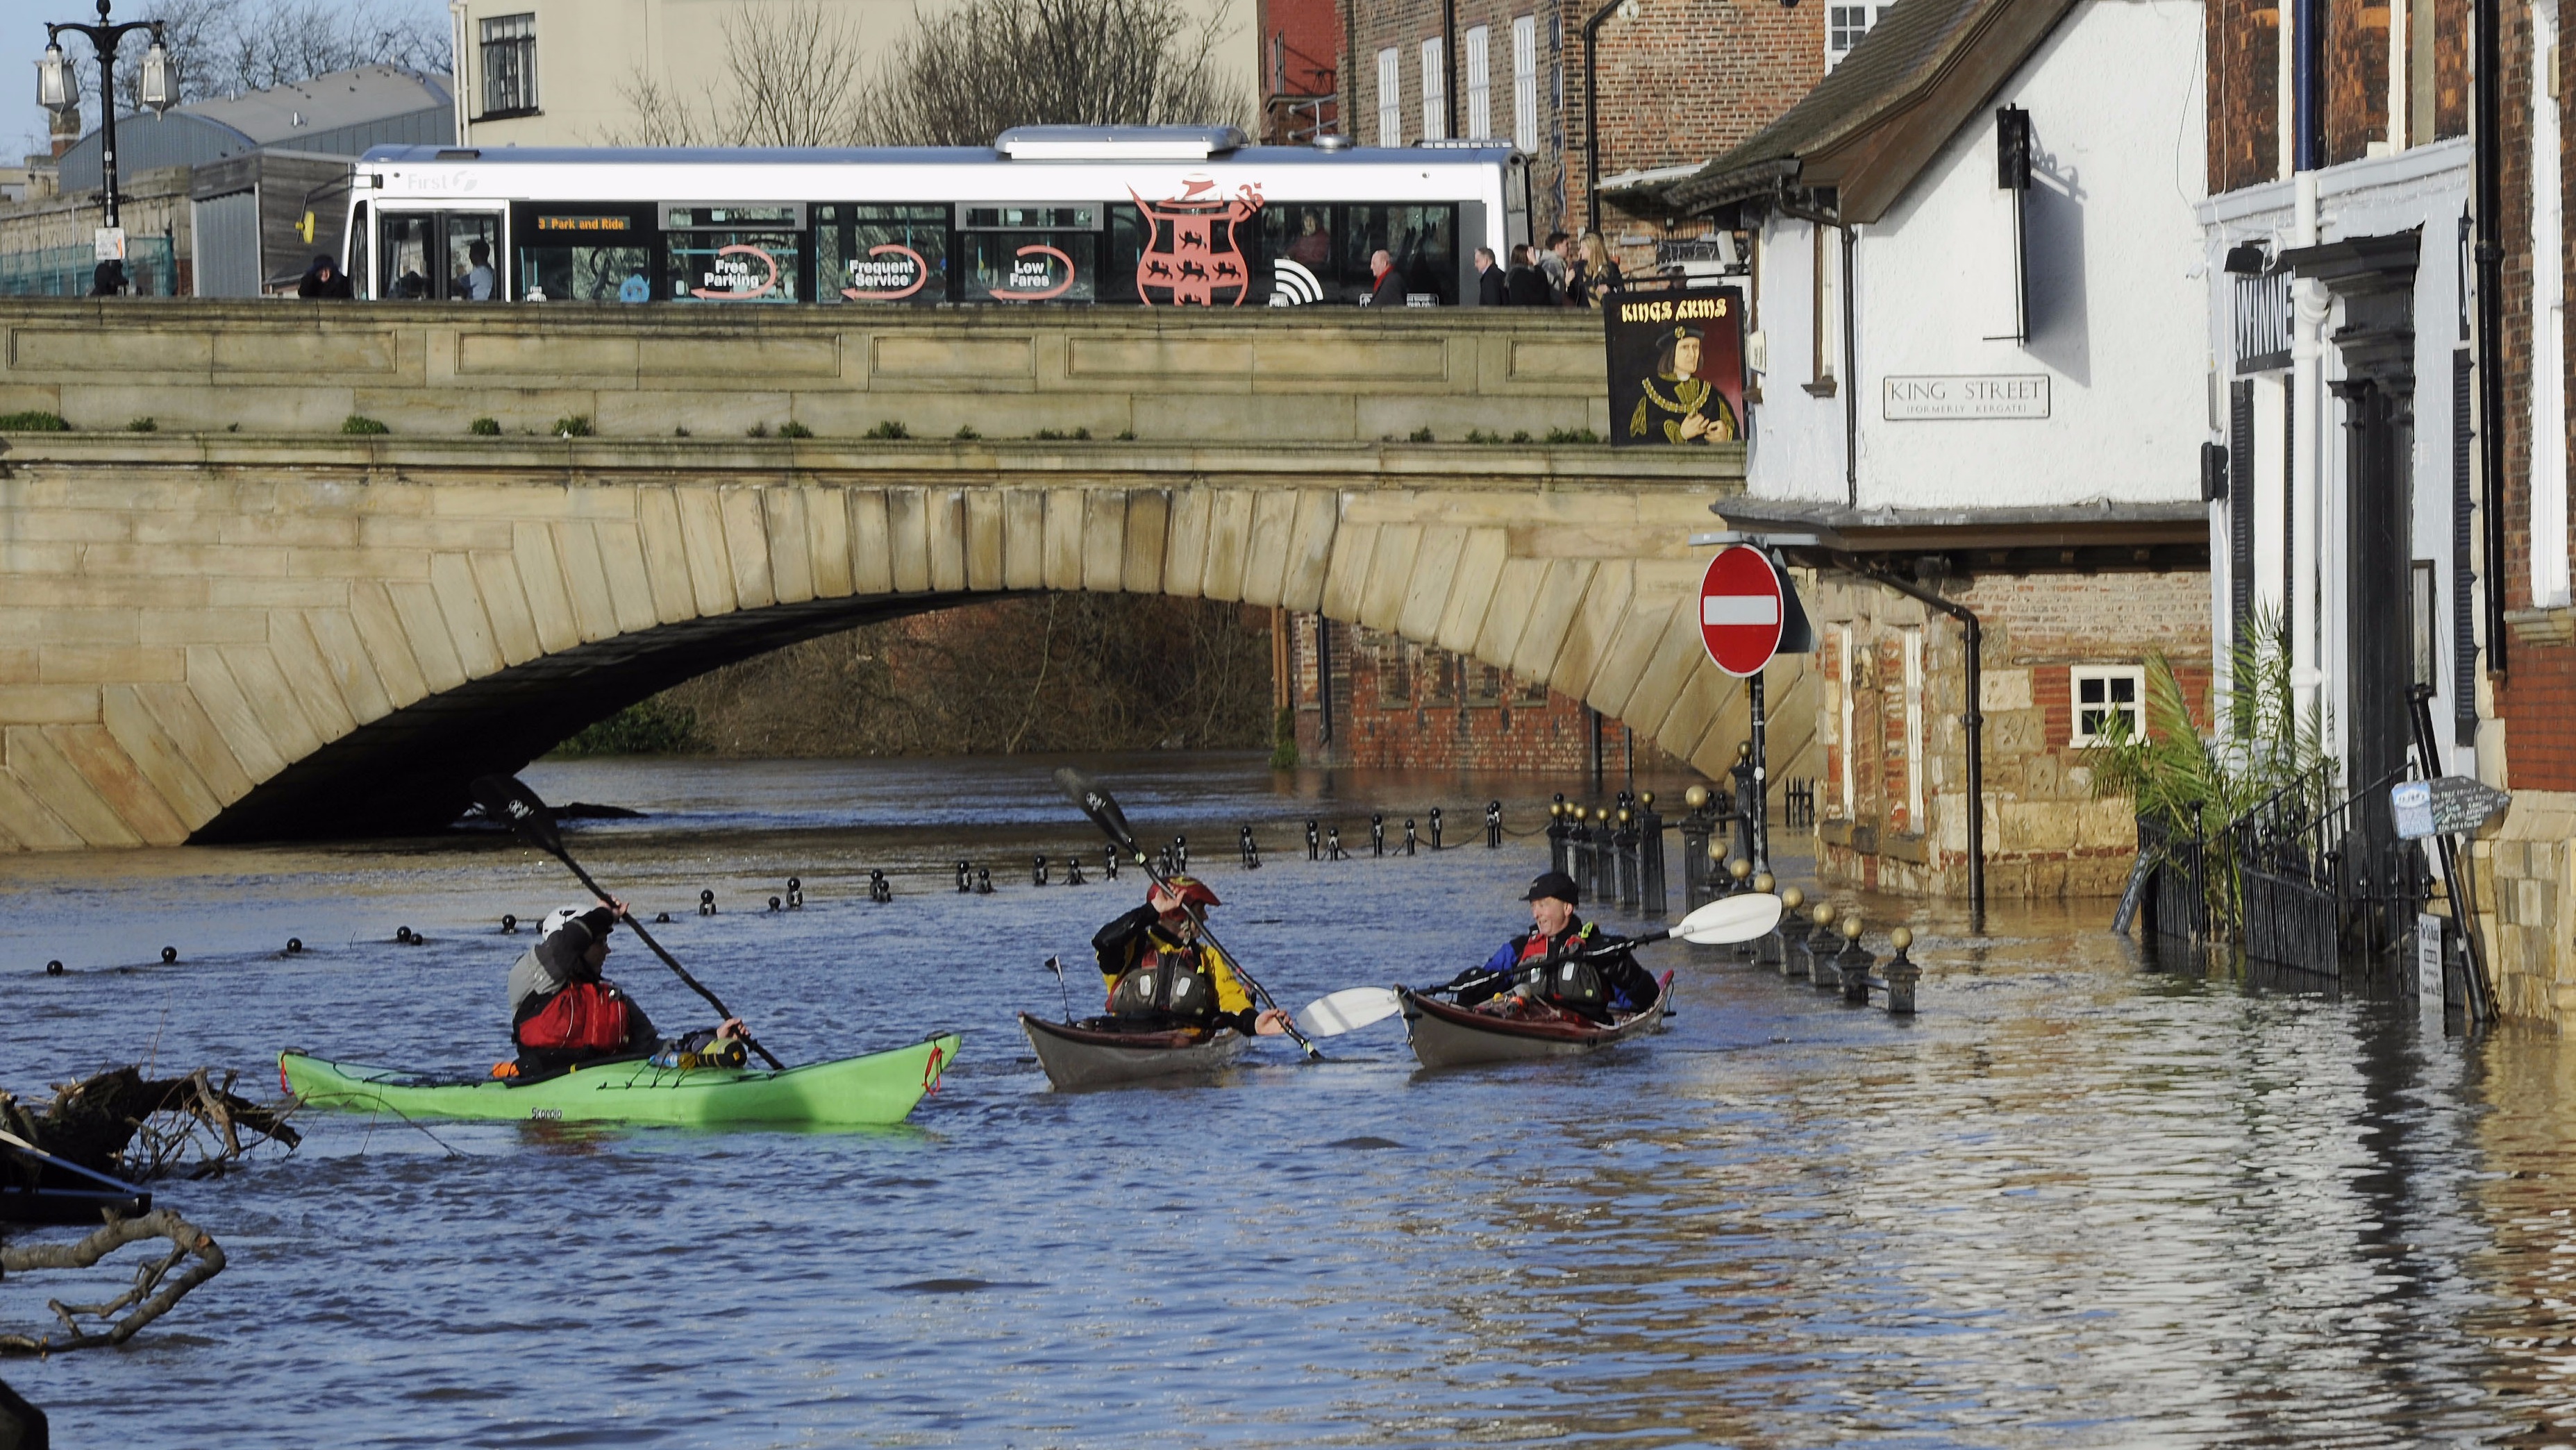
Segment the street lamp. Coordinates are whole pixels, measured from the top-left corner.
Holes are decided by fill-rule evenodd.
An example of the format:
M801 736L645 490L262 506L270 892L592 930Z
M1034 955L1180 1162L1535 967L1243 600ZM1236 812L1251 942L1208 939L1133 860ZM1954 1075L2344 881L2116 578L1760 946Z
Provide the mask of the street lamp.
M157 21L110 22L110 0L97 0L98 23L48 23L49 46L39 62L39 105L58 111L74 109L78 102L78 82L60 46L59 35L66 30L89 37L97 54L101 73L102 173L106 227L113 230L120 226L116 148L116 105L114 95L114 68L118 43L128 32L148 28L153 40L141 67L139 102L160 115L176 102L176 66L163 44L163 22Z

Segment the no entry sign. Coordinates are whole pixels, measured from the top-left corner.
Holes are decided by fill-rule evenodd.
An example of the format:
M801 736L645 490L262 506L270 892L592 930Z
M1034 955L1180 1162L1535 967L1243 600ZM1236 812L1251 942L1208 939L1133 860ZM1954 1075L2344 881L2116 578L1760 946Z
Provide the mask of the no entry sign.
M1708 564L1699 592L1701 631L1707 654L1718 667L1736 678L1757 675L1781 646L1784 616L1781 580L1763 551L1742 543L1721 550Z

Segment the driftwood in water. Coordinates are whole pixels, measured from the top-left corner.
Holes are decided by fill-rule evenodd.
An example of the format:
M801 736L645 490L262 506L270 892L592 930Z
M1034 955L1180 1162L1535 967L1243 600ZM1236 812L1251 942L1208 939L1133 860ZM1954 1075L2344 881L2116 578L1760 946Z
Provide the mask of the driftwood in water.
M131 1065L58 1087L55 1099L40 1112L31 1112L6 1093L0 1093L0 1126L51 1154L88 1169L138 1183L183 1172L192 1179L218 1176L249 1147L271 1140L293 1147L301 1138L280 1112L243 1099L231 1091L236 1076L228 1072L217 1085L205 1068L180 1078L152 1079ZM0 1174L13 1159L21 1175L36 1170L34 1161L0 1153Z
M49 1299L48 1304L65 1328L59 1335L0 1334L0 1354L44 1354L120 1344L175 1305L185 1294L225 1268L225 1254L213 1238L166 1208L128 1220L109 1215L106 1223L77 1242L0 1246L0 1278L45 1269L86 1269L124 1245L160 1238L173 1245L166 1254L139 1265L126 1292L98 1304L76 1305ZM192 1256L196 1261L174 1277L170 1272ZM106 1321L95 1328L83 1325L83 1318Z

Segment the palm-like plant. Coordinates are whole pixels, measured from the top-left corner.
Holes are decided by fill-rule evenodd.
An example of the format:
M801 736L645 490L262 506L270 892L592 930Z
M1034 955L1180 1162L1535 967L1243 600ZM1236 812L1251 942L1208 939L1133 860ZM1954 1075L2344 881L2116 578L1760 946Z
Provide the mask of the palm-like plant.
M2171 836L2204 838L2204 884L2213 921L2234 922L2242 898L2230 824L2284 794L2296 795L2300 806L2322 809L2329 780L2321 721L2313 710L2302 715L2293 695L2288 642L2277 613L2265 611L2253 616L2229 652L2228 684L2214 693L2210 716L2226 728L2216 737L2204 737L2168 659L2159 654L2148 658L2144 733L2133 732L2125 714L2112 713L2087 753L2096 798L2126 796L2134 800L2137 816Z

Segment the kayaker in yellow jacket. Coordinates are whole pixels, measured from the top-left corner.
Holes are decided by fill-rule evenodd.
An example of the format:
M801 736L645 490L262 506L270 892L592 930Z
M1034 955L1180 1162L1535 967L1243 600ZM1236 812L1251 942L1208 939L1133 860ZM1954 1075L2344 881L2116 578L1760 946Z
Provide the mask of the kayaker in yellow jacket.
M1109 1014L1140 1026L1228 1026L1245 1036L1284 1033L1288 1015L1279 1010L1256 1011L1250 994L1221 950L1201 939L1194 913L1222 904L1212 890L1196 878L1178 874L1156 883L1148 892L1147 903L1105 925L1094 937L1095 958L1107 988Z

